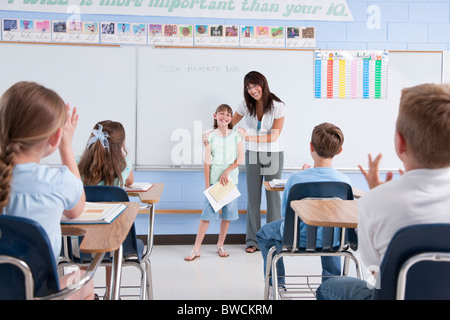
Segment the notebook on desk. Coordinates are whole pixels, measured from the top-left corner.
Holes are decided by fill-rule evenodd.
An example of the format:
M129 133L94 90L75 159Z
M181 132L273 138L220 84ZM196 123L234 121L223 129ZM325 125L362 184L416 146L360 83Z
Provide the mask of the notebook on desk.
M100 203L86 202L84 212L77 218L71 219L63 215L61 221L62 224L108 224L112 222L125 210L127 206L121 203Z
M144 182L136 182L131 185L127 187L124 187L125 191L130 192L144 192L150 189L153 185L152 183Z
M287 182L287 179L273 179L273 180L269 182L270 187L275 188L284 188Z

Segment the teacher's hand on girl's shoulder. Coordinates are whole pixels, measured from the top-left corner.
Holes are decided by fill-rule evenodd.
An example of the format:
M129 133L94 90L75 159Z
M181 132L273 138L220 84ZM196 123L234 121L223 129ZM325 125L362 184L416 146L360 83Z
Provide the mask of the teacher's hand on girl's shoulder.
M209 143L208 139L209 137L209 136L213 130L209 130L211 131L208 131L204 133L203 132L202 139L203 143L206 147Z
M238 130L241 135L244 139L245 140L247 140L248 134L246 130L241 127L239 127Z

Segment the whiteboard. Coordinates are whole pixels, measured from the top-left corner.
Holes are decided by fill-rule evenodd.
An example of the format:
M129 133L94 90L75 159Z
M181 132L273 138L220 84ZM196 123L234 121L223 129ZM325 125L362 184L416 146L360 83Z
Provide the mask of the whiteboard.
M75 155L81 155L84 149L91 131L96 123L103 120L112 120L121 122L124 126L126 131L126 144L129 154L130 160L135 161L136 123L136 56L134 47L112 47L55 45L21 44L0 43L0 68L1 72L0 83L1 94L13 84L19 81L32 81L37 82L54 90L67 102L73 107L77 107L79 115L79 120L75 134L73 144ZM47 158L43 159L42 163L57 165L61 163L59 153L56 152Z
M309 152L310 135L314 126L324 121L336 124L343 130L345 138L343 152L334 159L334 167L341 169L355 170L358 164L367 165L367 153L377 154L383 152L382 169L397 169L402 166L394 151L394 131L401 88L427 82L440 83L442 78L442 52L389 52L388 98L383 100L326 100L314 99L314 71L313 50L261 50L255 49L119 47L24 44L0 43L0 93L20 80L36 81L57 91L65 101L78 108L80 118L73 142L75 154L80 155L83 151L89 135L96 122L107 119L119 121L125 126L127 137L126 143L130 158L138 169L201 169L203 156L201 134L213 126L213 113L219 104L228 103L234 110L243 98L243 79L246 73L252 70L260 71L267 77L271 91L277 94L286 104L286 115L283 137L285 149L285 170L294 169L312 161ZM50 164L60 164L59 154L55 153L42 162ZM243 121L237 125L244 126Z
M395 153L394 144L395 125L401 88L427 82L441 83L441 73L442 52L390 52L388 64L388 98L382 100L314 99L314 70L313 51L283 50L258 50L199 48L163 48L139 47L137 55L138 62L137 81L137 143L136 164L138 168L200 168L202 164L201 134L213 125L213 114L218 104L227 103L235 110L243 98L243 78L248 71L257 70L264 74L269 82L270 90L279 96L286 104L286 114L283 132L283 141L285 148L285 170L296 169L307 163L312 164L309 148L311 133L315 125L324 122L330 122L340 127L344 134L343 152L334 158L334 167L344 170L356 170L359 163L366 167L368 153L383 153L382 169L397 169L402 166ZM245 126L242 120L237 126Z

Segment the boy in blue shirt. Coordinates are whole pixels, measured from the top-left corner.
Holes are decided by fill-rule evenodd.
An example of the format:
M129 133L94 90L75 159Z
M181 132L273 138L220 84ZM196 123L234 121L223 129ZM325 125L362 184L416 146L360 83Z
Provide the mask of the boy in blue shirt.
M331 181L344 182L350 184L349 177L331 167L334 156L341 152L344 139L342 131L335 125L328 123L323 123L316 126L313 130L310 145L310 151L314 164L312 168L306 165L302 166L304 170L292 174L287 181L282 198L282 202L281 213L282 219L264 225L257 234L257 239L264 262L264 274L266 269L266 261L268 252L274 245L279 253L282 247L284 228L284 220L289 192L291 187L297 183ZM336 276L341 274L341 268L340 257L321 257L323 272L323 276ZM280 276L279 283L284 285L284 266L281 258L278 264L278 276ZM300 231L300 245L305 245L306 233L306 225L301 222ZM319 246L322 241L322 234L319 230L317 239ZM336 235L338 239L340 235Z

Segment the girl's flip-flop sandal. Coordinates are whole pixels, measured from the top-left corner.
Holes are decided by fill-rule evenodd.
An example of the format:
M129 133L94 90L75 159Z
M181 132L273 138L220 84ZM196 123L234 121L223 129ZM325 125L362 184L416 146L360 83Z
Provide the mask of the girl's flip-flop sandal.
M190 255L184 258L185 261L191 261L195 260L195 259L200 257L200 253L195 252L197 251L192 250L191 251Z
M217 252L220 257L227 257L230 255L223 249L225 248L222 247L218 248Z

